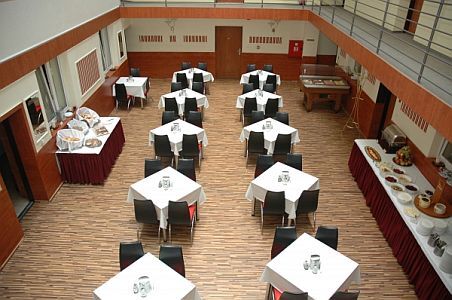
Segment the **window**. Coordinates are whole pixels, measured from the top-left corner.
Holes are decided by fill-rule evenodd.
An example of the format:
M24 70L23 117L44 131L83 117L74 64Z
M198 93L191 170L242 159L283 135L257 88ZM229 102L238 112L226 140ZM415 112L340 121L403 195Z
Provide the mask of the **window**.
M109 43L107 28L106 27L104 28L97 33L99 33L100 47L101 52L103 69L104 71L108 71L112 65L110 48Z
M118 35L119 50L120 58L120 59L124 57L125 53L124 50L124 46L122 32L123 31L119 31L117 35Z
M56 58L43 65L36 70L36 74L39 87L43 102L44 110L48 121L50 121L56 118L57 111L65 109L67 106L67 104L62 81L59 67L58 62Z

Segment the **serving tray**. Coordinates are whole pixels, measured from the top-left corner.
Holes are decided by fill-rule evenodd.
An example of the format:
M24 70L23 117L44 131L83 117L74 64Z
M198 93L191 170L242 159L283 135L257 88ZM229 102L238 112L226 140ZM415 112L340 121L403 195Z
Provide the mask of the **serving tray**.
M417 209L423 213L429 216L436 218L447 218L451 216L452 216L452 206L446 204L446 212L443 214L438 214L434 212L434 204L431 204L428 208L424 208L419 205L419 202L420 198L418 194L414 199L414 203Z
M377 150L370 146L365 146L365 150L367 155L373 160L377 162L379 162L381 161L381 157Z

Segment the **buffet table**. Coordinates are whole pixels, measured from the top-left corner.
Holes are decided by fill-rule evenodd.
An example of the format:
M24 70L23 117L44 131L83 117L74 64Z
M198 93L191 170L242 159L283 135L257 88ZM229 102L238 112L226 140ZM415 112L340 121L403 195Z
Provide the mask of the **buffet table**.
M70 151L64 151L58 150L56 153L60 167L62 179L68 183L91 184L103 184L107 178L117 158L121 152L125 141L124 134L120 118L116 117L100 117L100 123L108 130L109 134L97 137L102 143L101 147L92 148L84 147ZM96 136L92 127L84 139Z
M416 230L416 220L406 214L407 205L401 204L391 192L383 177L379 175L379 170L373 161L365 151L365 146L370 146L377 150L383 162L392 162L393 155L385 154L383 149L378 144L376 140L355 140L349 160L349 168L363 194L372 213L388 243L391 247L395 256L409 278L410 283L414 285L417 296L421 299L451 299L452 287L452 275L442 271L439 267L440 258L433 253L433 248L427 244L428 236L419 235ZM415 184L419 186L419 191L422 192L426 189L433 190L432 186L430 185L415 166L402 168L415 180ZM441 233L441 239L452 245L452 232ZM436 224L441 220L421 214L420 218L430 219ZM408 207L413 206L412 202Z

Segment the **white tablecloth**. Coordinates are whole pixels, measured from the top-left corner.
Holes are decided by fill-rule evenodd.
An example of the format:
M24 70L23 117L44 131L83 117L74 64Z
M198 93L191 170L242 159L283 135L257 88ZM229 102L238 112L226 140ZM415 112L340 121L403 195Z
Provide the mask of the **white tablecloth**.
M156 257L148 253L141 258L97 288L93 293L94 299L103 300L114 300L163 299L186 300L201 300L200 296L195 285L165 264ZM133 286L137 279L142 276L148 276L153 289L147 297L143 298L138 294L134 294L133 290Z
M132 81L129 80L129 77L120 77L116 82L117 84L121 83L125 85L128 95L141 98L146 98L145 94L147 89L146 82L148 78L146 77L133 77ZM115 88L113 84L113 96L115 96Z
M168 206L169 201L186 201L190 206L196 202L201 205L205 202L206 198L204 191L201 185L182 174L171 167L168 167L129 186L127 201L133 203L133 199L146 200L152 200L156 208L157 216L160 221L160 227L165 230L167 226ZM169 176L172 186L168 189L159 188L159 184L163 176Z
M260 132L264 132L264 146L267 150L269 155L273 153L274 145L278 134L291 134L292 138L291 143L294 144L300 142L298 130L276 120L271 118L266 119L250 125L243 128L240 137L240 141L243 142L248 139L251 131ZM266 125L268 120L269 122L270 120L272 128L267 130Z
M241 109L243 109L246 97L247 98L254 98L255 96L257 103L257 110L260 111L265 111L265 107L267 102L269 98L276 98L279 100L278 103L278 107L283 107L283 100L282 96L267 92L265 91L255 90L241 95L237 97L236 108ZM262 95L258 94L262 91Z
M190 89L192 86L193 78L193 74L196 73L202 73L203 75L203 81L206 82L212 82L215 80L214 79L213 75L209 72L196 68L190 68L192 69L180 70L182 71L177 71L173 73L172 82L176 82L176 74L179 73L185 73L187 77L189 86Z
M121 118L117 117L100 117L100 122L96 124L93 128L90 128L84 139L86 141L87 139L96 138L102 141L102 145L98 147L91 148L84 146L81 148L69 151L67 150L61 151L63 150L57 150L56 153L60 153L91 154L99 154L102 150L111 133L119 122ZM97 136L95 132L96 129L103 126L108 130L109 134L100 136Z
M381 157L381 161L392 165L392 159L396 154L386 154L376 140L357 139L355 142L361 151L383 187L386 191L388 196L391 200L402 218L413 235L424 253L448 290L452 292L452 274L446 273L439 268L441 257L436 256L433 252L433 248L427 244L428 236L424 236L417 233L415 220L405 213L405 209L409 207L413 208L417 211L412 201L408 204L401 204L392 192L390 186L385 183L385 179L381 176L379 170L372 159L367 154L365 150L365 146L370 146L377 150ZM429 182L425 178L415 165L408 167L402 167L406 172L414 181L415 184L419 187L419 191L423 192L427 189L431 191L435 190ZM420 219L427 219L432 221L436 226L441 222L452 222L452 217L440 219L431 217L421 213ZM447 231L444 233L440 234L441 240L445 241L448 245L452 245L452 231Z
M181 91L177 91L163 95L160 98L159 105L158 103L158 108L160 109L165 107L165 98L176 98L176 101L178 105L179 115L182 116L184 112L185 100L186 97L192 98L196 98L197 102L197 106L200 107L208 108L209 106L208 100L206 96L190 89L184 89Z
M278 162L252 181L248 187L245 197L250 201L254 201L254 199L258 199L259 201L264 202L267 191L278 192L285 191L285 211L288 215L289 219L296 219L296 211L299 198L304 190L312 190L319 189L319 179L311 175L291 167L279 162ZM278 182L278 177L283 171L289 171L290 182L286 183Z
M336 291L345 289L353 282L360 283L360 271L359 264L333 249L304 232L300 237L267 264L261 277L261 281L269 283L281 291L287 291L295 293L304 292L308 292L309 299L324 300L328 300ZM313 274L311 269L305 270L303 264L305 260L310 260L310 256L314 254L320 255L321 266L320 270L317 274Z
M256 71L249 72L241 75L240 84L249 83L249 76L252 75L259 75L259 89L261 89L262 90L265 83L266 83L267 77L269 75L276 75L276 81L277 85L280 85L281 84L280 75L265 71L261 70L254 70Z
M157 128L150 130L149 137L149 145L151 146L154 141L154 135L167 135L171 144L171 148L175 156L178 156L180 151L182 150L182 144L183 134L189 135L196 134L198 138L198 142L202 142L203 148L208 146L208 141L207 136L204 129L182 120L176 120L166 124ZM179 124L180 131L170 131L175 122Z

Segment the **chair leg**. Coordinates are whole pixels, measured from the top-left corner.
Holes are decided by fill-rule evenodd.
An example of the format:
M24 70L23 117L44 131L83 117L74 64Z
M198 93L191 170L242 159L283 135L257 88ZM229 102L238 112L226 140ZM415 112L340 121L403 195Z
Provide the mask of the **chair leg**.
M157 225L158 227L158 241L160 245L161 239L161 234L160 233L161 229L159 224Z
M171 225L170 223L168 227L169 238L169 242L172 242Z
M316 212L313 212L313 216L314 222L313 221L314 229L317 227L315 227L316 223Z
M285 216L283 214L282 221L282 226L284 227L285 220Z
M255 216L255 212L256 198L253 197L252 204L252 211L251 216Z
M263 225L264 219L263 208L263 204L261 204L261 235L263 232Z

